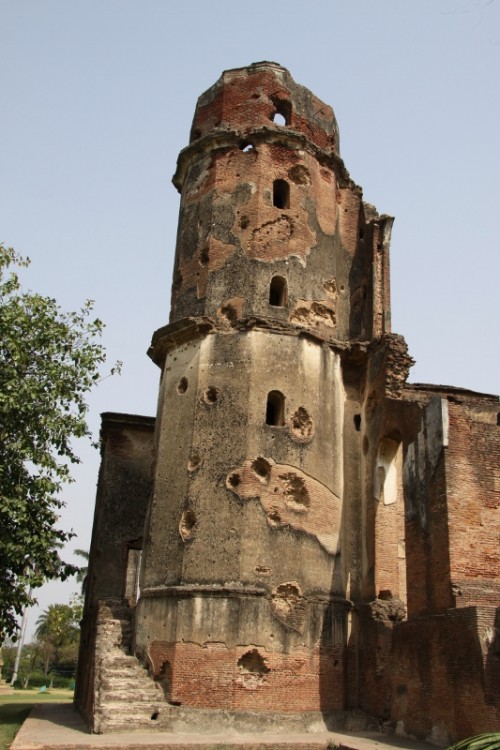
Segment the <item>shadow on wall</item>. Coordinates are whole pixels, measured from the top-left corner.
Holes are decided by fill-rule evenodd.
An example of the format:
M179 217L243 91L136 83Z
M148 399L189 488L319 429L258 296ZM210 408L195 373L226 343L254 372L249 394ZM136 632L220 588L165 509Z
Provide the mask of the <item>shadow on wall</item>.
M338 551L334 558L332 577L329 601L324 606L322 616L322 625L319 652L319 697L320 707L326 726L332 729L336 726L332 712L342 711L346 706L346 687L348 676L347 653L347 634L351 605L345 599L345 588L343 584L342 565L342 553ZM344 536L344 520L345 502L342 501L337 550L341 551L345 549Z

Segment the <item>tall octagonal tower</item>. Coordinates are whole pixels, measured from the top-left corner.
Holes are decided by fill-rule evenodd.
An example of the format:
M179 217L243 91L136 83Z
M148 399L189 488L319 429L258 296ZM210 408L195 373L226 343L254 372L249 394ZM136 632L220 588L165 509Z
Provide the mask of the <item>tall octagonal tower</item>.
M332 109L296 83L282 66L266 62L226 72L198 101L188 147L181 152L174 181L181 194L170 324L155 333L149 354L162 370L157 424L154 487L143 551L140 599L137 610L136 650L151 661L155 675L168 674L168 700L190 706L262 709L291 712L345 707L345 663L351 591L366 585L350 548L359 523L360 502L354 489L358 467L346 467L345 454L360 437L359 399L348 400L354 377L345 375L352 344L378 337L389 328L387 247L391 221L363 205L360 190L351 181L338 155L338 129ZM359 386L360 364L350 363Z

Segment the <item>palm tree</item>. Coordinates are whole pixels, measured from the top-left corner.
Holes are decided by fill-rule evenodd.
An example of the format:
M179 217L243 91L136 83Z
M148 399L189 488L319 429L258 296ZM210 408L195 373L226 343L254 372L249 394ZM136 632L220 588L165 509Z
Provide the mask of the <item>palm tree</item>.
M84 596L86 592L87 582L88 567L89 557L89 552L82 549L75 549L74 553L86 561L87 565L81 566L76 574L76 578L77 582L81 584L81 592Z
M44 674L48 674L51 661L57 664L60 660L64 649L71 645L77 644L79 639L79 609L71 604L52 604L37 618L35 633L38 645L44 656Z

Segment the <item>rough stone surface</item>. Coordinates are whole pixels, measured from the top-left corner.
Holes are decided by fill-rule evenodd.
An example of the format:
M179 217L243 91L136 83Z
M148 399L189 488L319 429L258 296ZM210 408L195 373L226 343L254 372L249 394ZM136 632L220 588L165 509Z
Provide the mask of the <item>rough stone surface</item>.
M106 732L132 725L152 730L220 722L247 731L250 724L313 727L365 713L386 728L441 744L485 730L500 729L499 399L453 387L407 384L411 360L403 337L391 332L389 258L392 217L377 213L350 178L339 154L339 132L333 111L274 62L228 71L198 101L189 144L180 154L174 182L181 195L170 321L154 333L149 354L162 372L156 419L105 414L103 425L103 457L97 499L76 702L94 731Z

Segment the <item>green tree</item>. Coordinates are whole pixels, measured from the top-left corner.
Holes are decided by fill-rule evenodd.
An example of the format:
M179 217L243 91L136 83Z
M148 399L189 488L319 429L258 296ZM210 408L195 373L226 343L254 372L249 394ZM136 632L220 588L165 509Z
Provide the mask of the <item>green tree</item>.
M46 580L56 578L64 579L78 570L76 566L65 563L61 557L61 547L74 535L57 528L58 514L64 503L60 496L61 487L71 480L70 467L79 461L72 445L73 438L91 437L86 418L88 393L101 378L100 369L105 360L105 351L99 340L104 324L93 316L93 302L87 301L79 311L63 312L54 299L22 289L16 267L28 266L30 259L23 259L11 249L0 244L0 643L6 635L15 635L17 628L16 617L28 606L35 602L32 592Z
M40 615L37 621L35 633L40 655L44 662L44 674L47 675L50 671L58 673L73 673L76 666L80 633L80 621L82 613L81 597L76 597L68 604L52 604Z

